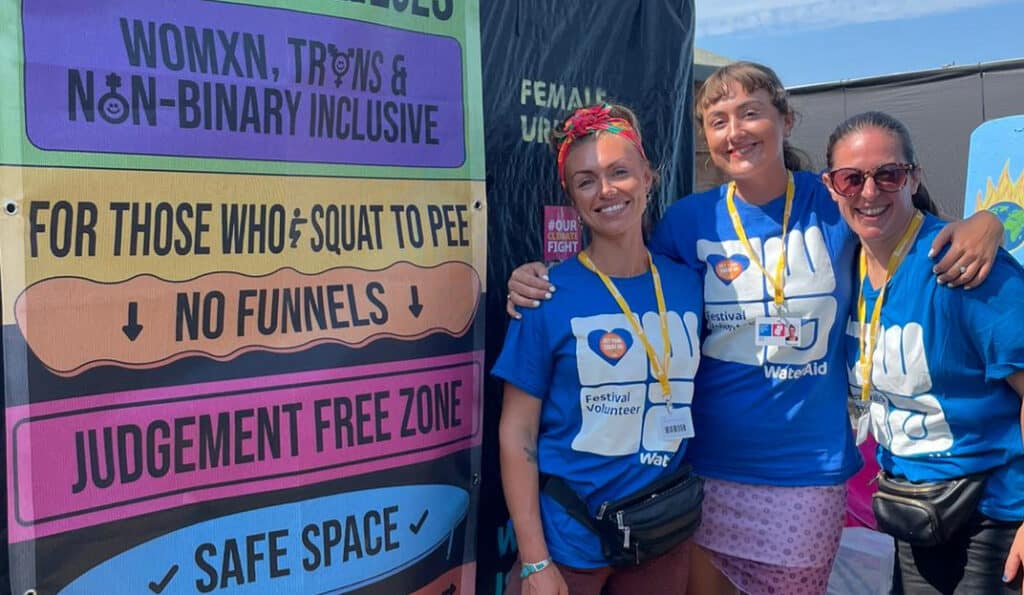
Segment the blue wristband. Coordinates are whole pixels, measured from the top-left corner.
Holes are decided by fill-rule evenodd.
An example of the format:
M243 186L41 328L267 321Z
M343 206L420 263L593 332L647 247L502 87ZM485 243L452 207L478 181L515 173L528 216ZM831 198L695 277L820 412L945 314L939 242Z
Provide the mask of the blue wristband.
M551 564L551 560L547 558L535 563L523 563L522 565L521 578L524 579L531 575L541 571L546 568Z

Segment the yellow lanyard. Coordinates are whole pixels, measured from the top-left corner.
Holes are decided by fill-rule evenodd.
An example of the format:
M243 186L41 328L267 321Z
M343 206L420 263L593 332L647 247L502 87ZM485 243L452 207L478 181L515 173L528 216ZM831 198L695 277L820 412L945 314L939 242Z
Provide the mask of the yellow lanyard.
M860 287L858 299L859 345L860 351L858 362L864 380L861 392L861 399L866 402L870 397L871 378L874 360L873 356L877 343L877 339L880 328L880 313L883 305L888 282L905 257L924 220L924 215L917 210L889 259L885 278L874 305L869 326L866 322L866 303L864 295L864 286L867 275L866 257L862 246L859 261Z
M784 304L784 287L787 247L786 238L795 191L795 187L792 172L787 172L788 176L783 220L782 225L782 251L776 267L775 277L770 276L752 247L749 241L734 202L734 196L736 189L735 181L729 183L726 198L727 208L732 221L735 232L751 260L755 263L774 290L774 303L780 307Z
M595 266L586 253L581 251L577 254L580 262L587 268L598 275L630 323L634 332L644 346L650 359L652 369L661 387L667 405L671 405L671 392L668 376L671 354L666 308L659 273L648 251L648 259L653 280L665 352L663 361L659 360L650 341L637 319L633 314L624 298L609 277L602 272Z

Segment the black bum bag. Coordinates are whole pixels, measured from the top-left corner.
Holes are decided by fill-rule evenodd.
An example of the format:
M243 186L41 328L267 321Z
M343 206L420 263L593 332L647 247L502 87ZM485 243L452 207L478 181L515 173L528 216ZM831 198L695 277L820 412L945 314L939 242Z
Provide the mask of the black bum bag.
M977 474L945 481L916 483L890 476L881 470L878 475L878 491L873 495L872 507L879 529L905 542L919 546L935 546L946 542L966 524L976 510L984 490L987 473Z
M584 502L560 477L541 473L541 490L565 508L567 513L600 537L603 555L610 565L618 567L635 566L666 553L673 547L691 537L701 523L701 506L703 499L703 480L692 473L689 465L683 465L678 471L624 498L602 503L596 515L591 516Z

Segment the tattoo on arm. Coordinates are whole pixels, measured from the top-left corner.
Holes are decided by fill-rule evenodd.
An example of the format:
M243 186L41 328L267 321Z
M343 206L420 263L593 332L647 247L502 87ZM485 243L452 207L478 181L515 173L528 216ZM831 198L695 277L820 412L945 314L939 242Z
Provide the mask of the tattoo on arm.
M537 464L537 451L535 447L524 447L524 451L526 454L527 461L533 463Z

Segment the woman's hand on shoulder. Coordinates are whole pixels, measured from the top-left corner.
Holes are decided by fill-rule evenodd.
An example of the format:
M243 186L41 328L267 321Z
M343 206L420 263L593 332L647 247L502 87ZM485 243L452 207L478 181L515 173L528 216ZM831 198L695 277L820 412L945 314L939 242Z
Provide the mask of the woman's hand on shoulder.
M933 271L938 277L937 281L941 284L947 284L952 287L963 286L967 289L980 285L987 277L995 260L998 249L1002 244L1005 230L1001 220L995 215L987 211L979 211L966 220L951 222L939 232L932 244L929 256L936 254L948 243L949 249L940 261L934 265Z
M517 319L522 318L515 307L537 308L542 300L550 299L556 288L549 282L547 266L540 262L531 262L515 268L508 281L508 291L506 303L506 311L509 316Z
M547 567L540 571L530 575L523 580L522 595L569 595L568 587L557 566L552 563Z

